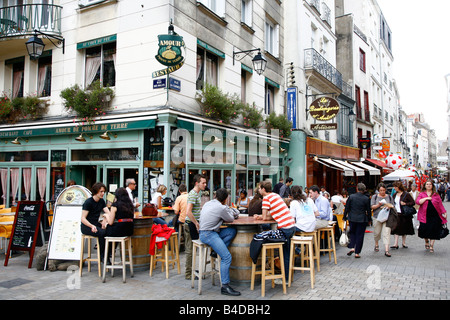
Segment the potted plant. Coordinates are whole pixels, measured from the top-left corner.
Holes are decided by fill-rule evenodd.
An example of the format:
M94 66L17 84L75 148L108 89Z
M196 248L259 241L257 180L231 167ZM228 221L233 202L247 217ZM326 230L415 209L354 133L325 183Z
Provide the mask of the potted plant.
M237 98L228 94L224 94L218 87L205 83L205 85L201 93L197 98L197 100L200 104L200 108L202 115L211 119L217 120L221 123L226 123L228 124L239 116L238 104L236 102Z
M86 122L91 123L97 117L104 115L112 108L111 102L114 97L114 90L108 87L103 87L99 81L94 81L88 91L81 88L77 84L69 88L62 90L60 96L64 99L63 104L66 110L75 112L77 116L83 123Z
M47 112L49 104L48 100L40 100L37 96L31 95L24 97L17 97L12 100L5 95L0 98L0 121L6 123L15 123L22 119L26 119L35 120L43 117Z
M243 119L243 125L248 128L258 129L264 123L262 114L259 108L253 102L252 106L247 103L241 103L240 106L240 114L242 115Z
M289 138L291 133L292 123L287 119L286 115L282 114L280 115L276 115L275 112L271 112L265 121L266 125L266 127L269 131L269 132L273 129L278 129L280 138Z

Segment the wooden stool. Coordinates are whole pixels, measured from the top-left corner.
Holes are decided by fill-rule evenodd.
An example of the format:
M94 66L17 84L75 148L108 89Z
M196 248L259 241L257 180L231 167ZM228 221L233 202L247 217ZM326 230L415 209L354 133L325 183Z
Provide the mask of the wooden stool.
M220 257L218 256L217 270L216 267L216 258L212 257L208 254L210 247L198 239L196 240L192 240L193 245L192 254L192 267L191 284L191 288L194 288L195 277L197 276L199 281L198 284L198 294L201 295L202 293L202 281L205 277L207 275L211 274L212 280L212 285L215 285L215 275L218 274L220 280ZM198 251L199 260L198 267L198 272L196 269L197 265L196 264L197 249ZM207 264L211 264L211 270L206 273L206 268ZM208 256L210 256L210 260L208 260Z
M178 232L173 232L168 240L164 241L164 242L159 254L155 247L155 255L151 255L150 266L150 276L152 276L153 270L157 261L162 262L162 273L164 270L164 265L166 270L166 279L170 278L169 277L169 264L175 266L176 262L177 266L178 275L180 272L179 247L178 242Z
M331 261L331 252L333 252L334 256L334 261L336 265L337 263L336 250L335 244L334 233L334 225L327 227L318 229L318 238L321 239L322 234L326 237L328 238L328 248L320 248L319 251L322 252L328 252L329 256L329 261Z
M251 290L254 290L255 275L261 274L261 292L263 298L265 295L265 280L272 280L272 289L275 285L274 279L282 279L283 293L286 294L286 285L284 264L283 249L283 243L266 243L262 245L262 251L261 270L256 272L256 264L252 263L251 286ZM281 269L281 274L275 274L275 268L274 257L275 249L279 250ZM270 259L270 269L266 271L266 257Z
M291 238L290 257L290 262L288 286L290 287L292 281L294 270L301 270L302 272L306 270L310 270L311 283L311 287L313 290L315 279L314 268L314 264L313 257L314 253L313 249L314 241L313 237L301 237L295 236ZM301 251L300 255L301 261L301 267L295 267L295 245L300 245L300 249ZM304 267L304 263L307 258L309 267ZM307 251L307 257L306 253Z
M315 261L317 265L317 271L320 272L320 250L319 252L320 247L319 240L318 232L319 231L315 230L312 232L296 232L295 236L308 237L313 237L313 261Z
M82 234L81 254L80 259L79 272L80 278L82 275L82 267L84 262L87 261L88 263L88 272L92 271L91 270L91 263L92 261L96 261L98 265L98 273L100 278L101 276L101 270L100 251L98 239L97 237ZM97 258L92 258L91 251L91 240L93 239L97 241ZM87 258L84 258L84 248L85 240L87 240L88 244L87 243L88 249L88 254Z
M131 236L125 237L105 237L105 247L104 264L102 282L105 282L106 274L107 269L111 269L111 275L114 276L114 269L122 269L123 277L123 283L127 282L126 281L126 265L130 266L131 277L135 276L134 275L133 268L133 261L131 241ZM114 261L115 257L115 244L118 243L121 245L121 257L122 263L119 265L115 265ZM108 253L110 243L112 246L112 250L111 265L107 265L108 259ZM128 241L128 261L126 261L125 249Z

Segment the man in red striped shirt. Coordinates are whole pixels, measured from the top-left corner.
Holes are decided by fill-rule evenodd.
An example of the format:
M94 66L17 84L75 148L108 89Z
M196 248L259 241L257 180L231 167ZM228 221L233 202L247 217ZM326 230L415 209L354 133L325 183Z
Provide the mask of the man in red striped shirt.
M287 240L283 246L285 277L288 281L290 256L290 242L291 238L295 233L295 221L289 209L282 198L277 194L272 192L272 183L269 181L264 181L260 183L259 193L263 196L262 209L262 215L254 215L255 219L260 220L271 220L272 217L278 224L278 229L282 231Z

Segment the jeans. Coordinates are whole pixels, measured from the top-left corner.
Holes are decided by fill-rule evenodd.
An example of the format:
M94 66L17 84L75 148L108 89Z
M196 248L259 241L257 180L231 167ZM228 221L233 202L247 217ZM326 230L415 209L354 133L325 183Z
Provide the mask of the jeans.
M285 244L283 244L284 268L285 270L285 278L287 282L289 276L290 256L290 247L291 239L294 235L296 231L296 227L294 226L290 228L283 228L279 229L284 233L285 237L287 240Z
M229 269L231 265L232 259L231 253L229 252L228 247L236 235L237 232L235 228L229 227L220 229L220 232L205 230L200 230L200 240L204 243L210 246L221 258L220 267L221 281L222 285L227 285L230 281Z

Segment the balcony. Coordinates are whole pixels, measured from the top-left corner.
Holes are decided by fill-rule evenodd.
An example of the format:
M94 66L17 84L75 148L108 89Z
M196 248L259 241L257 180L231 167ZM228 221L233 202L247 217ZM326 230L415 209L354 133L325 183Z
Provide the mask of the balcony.
M0 39L22 36L29 36L33 34L35 29L45 33L57 36L61 36L61 15L62 7L57 5L43 4L28 4L26 5L19 5L0 8Z

